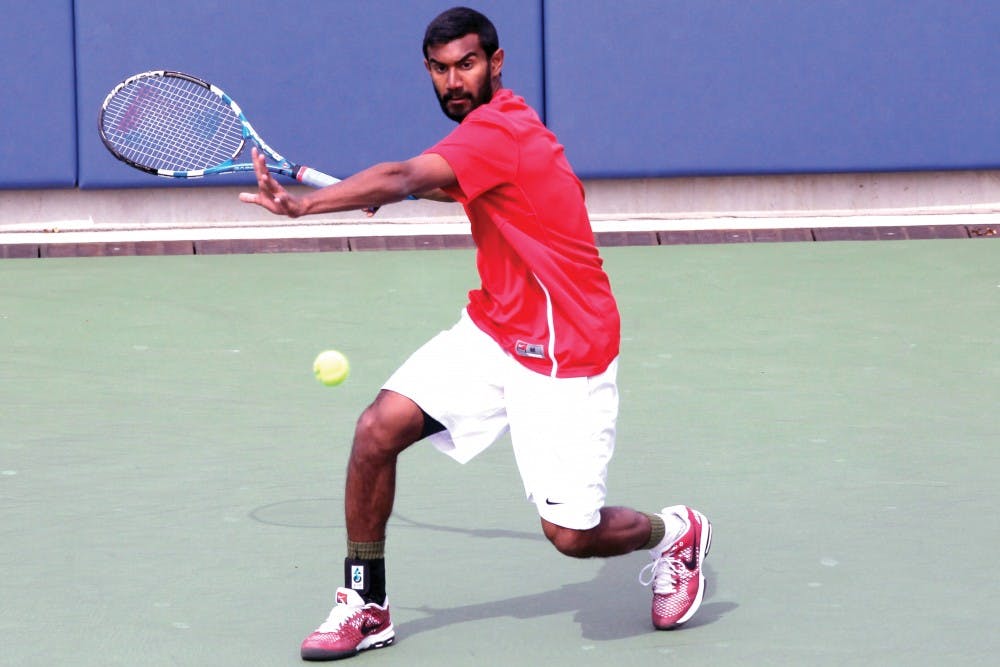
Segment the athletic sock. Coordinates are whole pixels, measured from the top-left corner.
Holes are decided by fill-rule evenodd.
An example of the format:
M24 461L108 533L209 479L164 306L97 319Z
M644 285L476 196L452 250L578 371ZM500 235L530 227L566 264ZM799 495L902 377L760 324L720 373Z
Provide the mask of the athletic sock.
M385 539L374 542L357 542L347 539L347 557L353 559L384 559Z
M651 531L649 539L641 549L650 550L657 546L662 541L665 534L665 524L663 519L659 514L642 513L649 519L651 527Z
M675 514L653 514L645 513L650 520L651 526L651 534L648 542L643 548L650 550L663 551L671 544L681 537L688 528L687 523L683 518Z

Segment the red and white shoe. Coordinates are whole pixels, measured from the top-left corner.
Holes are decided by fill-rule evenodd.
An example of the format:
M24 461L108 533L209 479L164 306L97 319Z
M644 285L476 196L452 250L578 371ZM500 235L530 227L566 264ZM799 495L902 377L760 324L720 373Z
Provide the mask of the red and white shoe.
M336 604L325 621L301 643L301 659L318 661L333 660L350 657L364 650L390 646L394 641L394 629L390 619L388 599L385 600L384 607L374 603L366 603L356 591L346 588L338 588L336 594Z
M702 514L686 506L680 505L664 508L660 515L665 517L668 525L676 520L672 514L685 523L686 529L675 541L659 545L650 552L653 561L640 571L639 580L645 587L652 584L653 596L651 613L653 626L658 629L669 629L677 627L686 622L695 614L702 602L705 584L701 563L710 550L712 530L709 520Z

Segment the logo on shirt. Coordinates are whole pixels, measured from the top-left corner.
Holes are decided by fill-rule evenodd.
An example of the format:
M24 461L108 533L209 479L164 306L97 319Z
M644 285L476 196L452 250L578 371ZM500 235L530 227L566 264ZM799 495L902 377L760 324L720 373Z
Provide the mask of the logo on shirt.
M543 346L539 344L528 343L524 341L518 340L515 344L515 352L518 356L536 358L541 359L545 359L545 350Z

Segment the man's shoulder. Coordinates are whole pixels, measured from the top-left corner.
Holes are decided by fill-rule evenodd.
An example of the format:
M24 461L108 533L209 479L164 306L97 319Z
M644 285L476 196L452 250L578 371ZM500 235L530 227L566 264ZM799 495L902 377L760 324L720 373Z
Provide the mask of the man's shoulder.
M517 95L509 89L504 88L497 91L489 103L476 108L466 119L470 124L483 123L495 125L505 129L513 134L519 134L518 130L531 125L543 125L537 113L526 102L523 97Z

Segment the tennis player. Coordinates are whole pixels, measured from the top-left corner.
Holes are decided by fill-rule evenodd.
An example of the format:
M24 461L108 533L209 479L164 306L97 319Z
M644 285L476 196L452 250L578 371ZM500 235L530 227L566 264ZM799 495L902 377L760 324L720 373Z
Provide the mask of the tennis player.
M620 337L619 313L590 226L582 185L572 170L561 146L523 99L501 85L504 56L493 24L479 12L459 7L443 12L428 25L423 42L424 61L443 112L459 125L425 153L403 162L378 164L328 188L293 197L265 170L263 156L254 155L259 192L241 194L241 200L287 216L360 209L400 201L409 195L461 202L470 220L482 286L472 291L457 323L418 349L390 378L358 420L347 470L345 507L347 534L345 579L329 617L301 644L301 656L308 660L338 659L394 643L386 586L384 550L387 523L393 507L397 456L410 445L425 438L459 462L467 462L508 431L527 497L537 507L543 533L559 552L576 558L617 556L645 548L653 557L638 579L653 589L652 622L657 629L675 628L691 618L703 599L702 561L711 546L711 524L700 512L680 504L652 513L605 505L607 467L614 449L618 403L616 379Z

